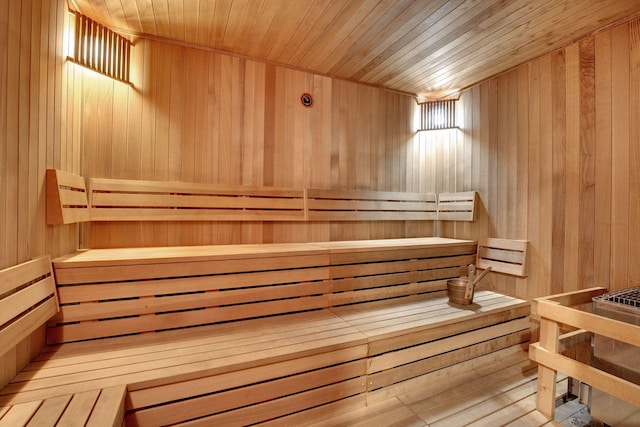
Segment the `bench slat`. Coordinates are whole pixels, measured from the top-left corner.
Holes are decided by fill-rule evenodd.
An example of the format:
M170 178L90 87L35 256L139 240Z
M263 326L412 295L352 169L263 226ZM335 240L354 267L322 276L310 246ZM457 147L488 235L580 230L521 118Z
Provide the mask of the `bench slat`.
M51 290L55 288L54 278L50 276L42 280L18 291L2 299L2 305L3 309L0 313L0 325L3 325L13 319L17 316L48 299L54 297Z
M311 199L340 200L363 200L402 201L409 201L432 202L435 207L436 195L432 193L404 192L382 191L356 190L326 189L311 188L307 188L307 197Z
M104 322L78 323L49 327L47 337L48 343L70 342L105 337L156 331L161 331L198 325L204 325L247 318L246 307L238 306L229 306L175 313L142 315L131 318L119 318ZM252 304L250 316L258 317L291 312L319 309L327 306L326 295L311 297L259 303Z
M62 286L58 288L59 299L61 304L93 301L172 294L178 290L182 292L194 292L215 289L221 290L226 289L280 284L284 281L289 283L322 281L328 279L328 270L322 266L318 268L294 269L283 271L271 271L234 274L229 273L224 275L156 280L136 281L120 283L78 285L68 286Z
M56 301L52 298L43 303L33 310L24 315L0 331L0 342L4 343L0 351L2 354L12 348L33 332L40 327L57 312L57 306Z
M363 245L359 247L356 245L351 249L340 246L335 246L330 243L322 243L317 245L330 249L331 266L347 264L383 262L387 262L395 260L404 260L434 258L442 258L450 256L471 255L476 255L477 243L470 241L452 241L449 239L441 239L445 242L432 245L418 243L421 241L425 242L425 239L418 239L414 244L403 247L378 248L374 246L370 247ZM436 238L435 241L442 240Z
M423 203L408 201L382 201L360 200L310 200L308 203L309 210L318 211L348 210L359 211L413 211L423 213L425 207Z
M444 273L429 271L424 271L401 273L393 273L384 275L368 276L356 278L348 278L331 281L333 293L331 296L331 301L337 301L335 298L340 296L342 292L371 290L382 287L420 283L424 286L423 292L430 292L444 290L446 289L446 283L439 279L439 274L441 274L440 279L447 277L451 274L459 275L459 267L447 269L450 273ZM410 295L414 292L407 292L406 295ZM340 304L330 304L333 305L342 305Z
M347 304L380 300L384 300L427 292L432 292L446 289L446 282L437 281L435 282L429 282L424 284L420 283L412 283L404 285L388 286L364 290L352 291L334 294L329 297L330 306L336 307Z
M172 296L163 296L124 300L91 302L65 307L59 315L51 319L50 324L91 320L103 320L119 317L171 312L225 306L230 309L231 305L244 304L239 310L246 312L251 307L262 302L283 301L295 305L298 301L303 303L304 309L308 309L308 305L298 299L309 296L327 293L329 287L328 283L319 283L297 284L271 286L264 286L259 288L209 292L203 292L175 295L179 292L176 290Z
M106 179L91 178L89 186L89 197L91 221L216 221L305 221L305 203L303 190L261 187L230 186L176 182L162 182Z
M92 178L89 180L92 193L99 193L106 192L155 194L159 193L182 194L199 194L249 196L290 198L298 198L303 197L303 189L275 187L248 186L202 183L194 183L163 181L134 180L103 178Z
M258 211L260 210L206 209L177 209L172 207L154 209L146 208L133 208L129 209L121 208L91 208L91 217L92 221L303 221L303 211L272 210Z
M73 396L61 418L59 419L58 424L71 427L84 427L100 394L100 390L92 390L73 395Z
M33 401L31 402L27 402L15 405L9 408L0 418L0 427L13 427L26 425L31 419L42 403L42 401Z
M423 374L450 366L455 365L482 355L529 341L530 334L527 330L526 332L518 332L479 343L470 346L465 348L460 348L448 353L438 355L431 358L414 362L408 365L400 366L380 372L368 375L368 391L371 391L405 381Z
M191 276L200 276L230 273L240 273L273 270L285 270L311 267L326 266L330 263L328 254L288 256L269 258L254 258L202 261L191 261L183 262L179 259L175 262L126 264L126 269L120 265L67 268L56 268L56 281L58 285L89 283L105 283L136 280L172 278L184 277L186 272Z
M47 426L51 425L52 420L58 421L66 409L73 395L65 395L44 400L42 404L30 421L28 426Z
M152 194L147 195L111 193L94 193L92 197L92 209L117 206L124 208L143 208L164 207L168 209L182 208L203 209L208 208L212 210L217 209L230 209L234 210L247 209L265 209L270 211L287 210L294 210L301 211L304 207L303 199L277 199L266 197L244 197L222 196L176 195Z
M363 262L355 264L339 265L332 265L331 270L331 274L332 278L343 278L368 276L390 274L411 271L433 270L450 267L465 265L469 260L473 261L475 257L475 253L470 255L430 258L415 258L410 260L367 262Z
M280 378L340 363L362 359L367 353L366 345L360 345L315 355L297 358L294 362L286 361L270 364L267 367L263 366L253 367L242 371L242 375L233 372L212 376L208 376L180 382L142 388L139 384L132 389L129 395L129 406L135 408L142 408L170 401L184 399L193 396L193 390L205 391L211 393L258 383L275 378Z
M251 424L287 415L295 411L298 415L300 410L322 406L328 403L340 401L361 395L365 389L363 379L355 378L342 381L338 383L276 399L271 401L255 404L246 407L199 419L188 422L177 424L180 426L189 427L218 425ZM299 425L295 422L284 424L276 419L274 425Z
M397 211L391 212L383 211L379 212L369 211L354 211L350 212L334 211L310 211L308 216L310 220L317 221L402 221L418 221L431 219L428 214L416 212L403 212Z
M50 275L52 274L50 257L44 256L0 271L0 295L6 294L26 285L31 282L44 276Z
M87 197L86 193L79 191L72 190L64 188L59 189L59 194L60 200L63 206L80 206L86 208L87 204ZM80 213L80 211L75 213Z
M101 390L99 397L87 422L86 427L103 427L109 425L112 427L122 427L125 415L125 399L127 390L125 385L119 385ZM107 422L111 419L111 423Z
M308 188L307 193L307 219L314 221L360 221L383 220L435 220L437 207L435 194L354 190L320 189Z
M391 352L372 358L368 367L368 373L373 373L381 371L406 364L419 359L424 359L457 349L512 333L524 330L528 330L530 326L530 318L524 317L507 322L501 323L474 331L466 332L426 343L409 347L405 349Z
M127 416L127 425L159 425L165 423L174 423L182 420L200 417L275 399L296 393L330 384L339 383L339 387L344 387L344 381L360 376L359 382L363 391L365 386L366 360L361 360L296 375L270 381L229 391L223 394L216 394L199 397L153 408L140 410L131 415ZM296 411L292 407L291 412Z

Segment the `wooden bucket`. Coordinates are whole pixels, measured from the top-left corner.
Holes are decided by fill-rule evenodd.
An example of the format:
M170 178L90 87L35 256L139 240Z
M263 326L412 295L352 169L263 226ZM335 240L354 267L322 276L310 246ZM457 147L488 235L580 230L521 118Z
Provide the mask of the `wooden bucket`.
M463 305L469 305L473 303L473 291L470 298L465 298L465 292L468 281L468 278L459 278L457 279L451 279L447 280L447 288L449 300L451 303Z

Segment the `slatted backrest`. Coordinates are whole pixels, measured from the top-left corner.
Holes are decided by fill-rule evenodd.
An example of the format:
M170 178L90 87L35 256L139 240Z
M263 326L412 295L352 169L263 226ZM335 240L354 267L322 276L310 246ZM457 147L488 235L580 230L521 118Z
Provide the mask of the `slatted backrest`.
M83 177L59 170L51 169L46 170L46 215L47 223L51 225L62 224L66 224L90 221L90 216L85 181Z
M51 268L51 261L48 255L4 270L0 271L0 344L0 356L12 348L42 325L58 311L55 283Z
M176 182L144 181L91 178L89 183L91 215L92 221L279 221L287 221L304 220L304 191L300 189L203 184Z
M308 219L314 221L355 221L378 220L435 220L437 207L435 194L421 193L349 190L315 189L311 188L307 190L307 199Z
M523 277L527 277L527 255L528 241L524 240L517 240L493 238L480 238L478 244L478 248L476 266L482 270L492 266L492 271Z
M118 251L91 251L97 262L75 262L73 256L60 260L53 260L62 311L48 323L47 340L49 344L190 327L323 308L327 306L329 255L315 248L284 244L267 246L255 245L234 245L226 247L190 247L172 248L158 257L140 257L141 254L159 254L163 249L144 248L133 251L123 250L124 258L100 262L102 254L112 254ZM139 258L127 258L128 252Z
M477 213L476 204L477 192L473 191L468 192L446 193L438 194L437 220L468 221L475 221Z

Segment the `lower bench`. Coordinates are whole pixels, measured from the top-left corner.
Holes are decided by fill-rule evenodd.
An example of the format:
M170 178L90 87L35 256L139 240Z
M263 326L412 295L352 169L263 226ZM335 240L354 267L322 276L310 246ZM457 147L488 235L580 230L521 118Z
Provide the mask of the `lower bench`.
M159 425L187 422L191 425L244 425L269 420L351 397L352 405L363 405L405 392L424 374L453 367L458 363L511 347L522 347L529 341L528 303L487 291L480 291L473 308L465 309L450 306L443 295L403 304L376 304L380 307L324 310L196 328L178 333L170 331L132 337L63 344L48 347L0 393L0 406L51 400L59 396L77 395L127 385L126 425Z
M78 255L67 270L56 267L62 312L50 323L49 335L54 341L0 392L0 414L13 412L21 404L39 406L55 398L101 393L114 387L126 387L126 425L242 425L296 418L294 425L324 409L346 402L352 406L363 406L404 392L433 375L445 375L461 366L470 366L488 356L494 359L527 346L529 339L529 303L485 290L477 292L474 304L462 307L448 303L443 280L460 275L474 253L468 241L409 239L394 241L355 242L320 245L229 247L224 254L213 248L205 255L195 249L172 249L97 251ZM165 330L169 319L183 328ZM214 319L217 323L205 325L202 319ZM104 262L106 257L120 260Z

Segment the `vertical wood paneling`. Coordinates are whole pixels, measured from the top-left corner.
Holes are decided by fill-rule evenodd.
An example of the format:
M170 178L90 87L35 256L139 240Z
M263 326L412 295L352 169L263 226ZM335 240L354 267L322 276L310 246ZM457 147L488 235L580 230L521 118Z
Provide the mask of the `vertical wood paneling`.
M605 32L595 36L595 59L596 122L595 207L595 234L594 257L594 284L597 286L610 287L611 247L612 183L611 179L612 175L612 98L611 94L612 84L611 53L611 32Z
M540 61L535 61L529 64L529 154L529 200L527 222L527 238L529 242L529 275L527 285L531 283L540 283L539 267L541 260L540 231L540 224L538 220L541 208L540 181L540 176L539 172L541 164L539 147L540 143ZM535 296L542 293L540 287L527 286L526 296L531 297Z
M567 101L565 69L565 51L559 51L551 55L551 100L552 126L551 130L552 146L552 160L551 169L552 173L551 200L552 214L551 273L551 282L553 288L561 288L564 279L565 237L566 224L565 217L567 195L571 190L567 183L567 177L569 173L567 169L567 153L569 152L566 135L566 105Z
M628 283L633 286L640 285L640 267L638 261L640 257L640 142L640 62L640 22L636 20L629 23L629 37L630 51L629 64L630 68L629 91L629 138L630 142L629 163L629 170L630 174L629 181L629 270Z
M517 112L516 135L514 139L517 143L517 158L514 162L517 166L517 175L514 180L517 187L517 197L515 214L516 228L515 238L520 239L526 239L527 233L527 217L529 198L529 182L528 178L529 170L529 154L528 150L529 142L528 131L529 127L528 123L529 109L529 87L528 83L529 79L529 70L527 64L518 68L517 105ZM515 278L515 294L523 296L527 294L526 279L520 278Z
M629 238L629 173L630 125L629 102L630 75L629 58L629 32L628 23L612 29L612 121L612 134L611 138L614 144L612 148L612 224L611 287L625 287L628 281L629 254L628 250Z
M456 185L457 131L443 133L433 152L420 143L422 137L413 130L413 119L418 107L412 97L358 84L232 56L141 39L132 47L133 87L83 72L75 82L75 90L80 91L83 176L192 181L210 183L299 187L314 186L350 189L402 191L452 191ZM430 235L434 224L377 222L347 223L203 223L114 224L98 223L83 226L83 244L88 247L142 246L381 238ZM315 101L313 108L305 108L299 101L303 92L311 92ZM421 168L433 158L432 169Z
M579 229L578 266L582 268L579 277L582 287L593 287L595 234L595 128L595 63L594 38L590 37L579 42L580 62L580 197L579 210L580 214Z
M636 261L640 255L640 150L637 145L640 138L640 26L637 19L579 41L509 72L483 82L463 93L464 106L473 110L471 121L465 117L464 137L472 134L471 149L480 151L470 164L464 157L455 159L458 176L465 176L470 166L470 188L458 185L456 190L475 189L480 192L483 206L479 220L469 228L441 226L444 235L463 238L476 238L484 236L527 238L530 242L529 277L514 282L500 276L492 277L491 287L527 298L594 286L608 286L613 290L640 283L640 267ZM437 134L425 134L426 145L432 147L440 141Z
M45 171L47 167L63 168L72 172L79 172L79 152L74 127L77 123L73 107L75 89L71 86L75 75L67 71L62 52L63 30L66 17L67 3L61 0L0 0L0 268L6 268L47 253L55 257L77 249L78 226L47 226L45 221L44 188ZM0 387L5 384L28 362L44 343L43 331L38 331L0 358Z
M566 190L565 195L564 222L562 228L559 232L563 233L565 246L563 251L564 263L563 267L564 277L560 277L567 289L576 290L578 286L578 273L575 266L578 262L579 227L571 227L570 224L579 224L580 214L579 206L580 194L579 190L580 178L580 110L574 107L580 103L580 72L579 49L577 43L565 48L566 90L565 115L565 122L561 124L565 128L566 136L566 152L564 156L566 160L564 181Z

